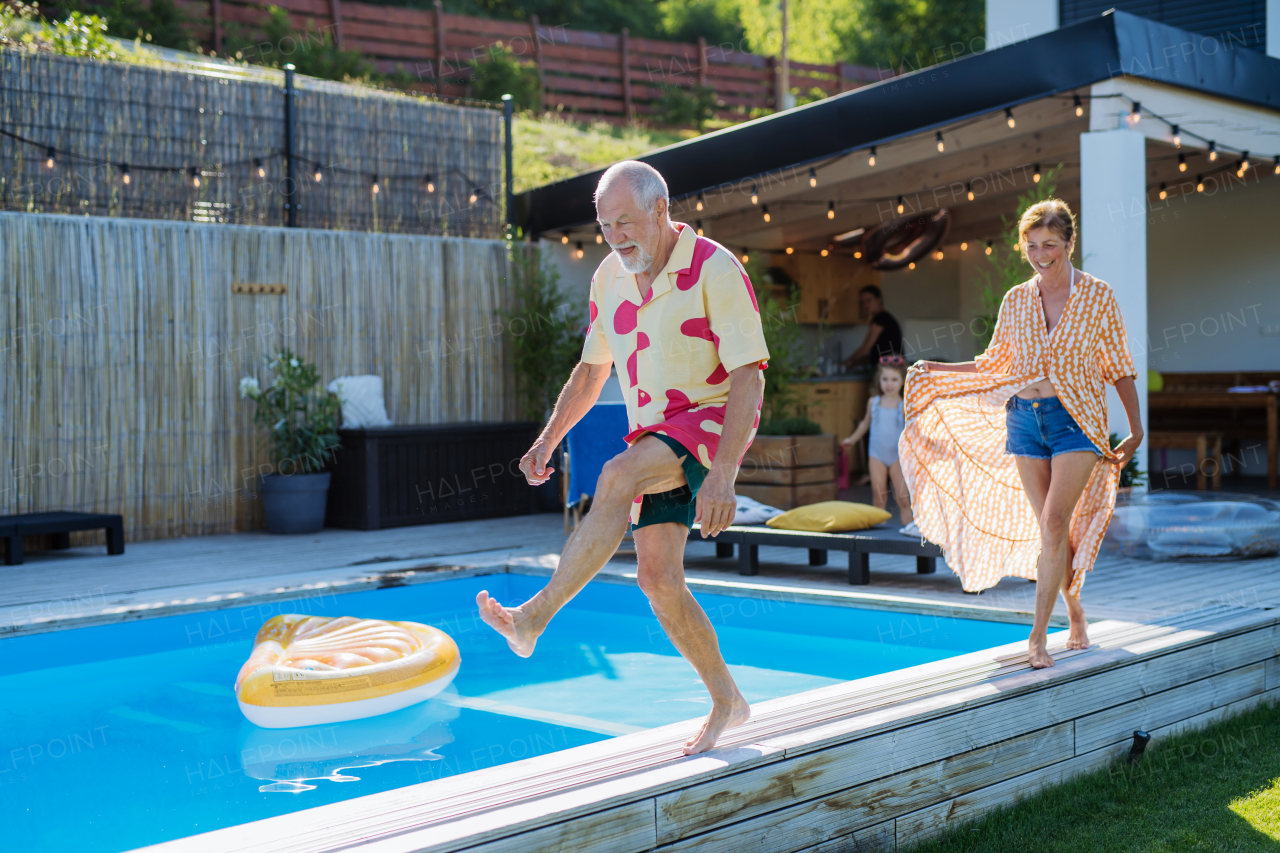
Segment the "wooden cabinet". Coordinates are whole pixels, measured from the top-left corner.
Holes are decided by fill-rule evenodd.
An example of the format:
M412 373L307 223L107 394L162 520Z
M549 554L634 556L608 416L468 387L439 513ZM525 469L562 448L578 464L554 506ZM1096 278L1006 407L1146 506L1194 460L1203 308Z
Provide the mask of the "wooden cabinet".
M855 259L841 256L821 256L779 253L771 257L771 265L782 269L799 284L800 299L796 309L796 320L801 323L851 324L868 322L869 318L861 315L859 290L867 284L880 285L880 272Z
M841 440L850 434L866 411L867 395L867 382L859 380L835 381L801 383L802 395L802 414L820 424L824 432L834 433Z

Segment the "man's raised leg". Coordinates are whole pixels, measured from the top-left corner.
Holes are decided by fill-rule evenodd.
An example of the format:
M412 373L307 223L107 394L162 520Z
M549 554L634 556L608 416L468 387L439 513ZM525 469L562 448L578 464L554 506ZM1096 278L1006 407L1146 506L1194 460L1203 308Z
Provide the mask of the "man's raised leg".
M750 707L735 683L720 652L717 637L710 621L687 587L684 576L683 557L688 530L683 524L664 523L645 526L634 530L638 562L638 582L665 632L682 656L691 663L711 694L713 708L701 729L684 747L685 754L696 754L711 749L724 730L744 723L750 718Z
M600 476L590 512L585 517L577 533L565 548L557 568L547 585L526 603L517 607L504 607L482 590L477 597L481 618L503 636L516 654L526 658L532 654L537 640L554 614L578 593L616 552L628 525L631 505L637 495L673 489L685 484L683 471L677 458L670 448L652 436L645 436L606 464Z

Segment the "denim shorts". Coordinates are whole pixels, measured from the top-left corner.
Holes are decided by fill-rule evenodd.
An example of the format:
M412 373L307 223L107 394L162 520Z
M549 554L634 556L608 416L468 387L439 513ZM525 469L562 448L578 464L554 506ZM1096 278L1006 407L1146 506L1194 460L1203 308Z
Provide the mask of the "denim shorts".
M1050 459L1064 452L1089 451L1102 455L1056 396L1031 399L1025 399L1015 395L1006 402L1007 441L1005 451L1010 455L1040 459Z

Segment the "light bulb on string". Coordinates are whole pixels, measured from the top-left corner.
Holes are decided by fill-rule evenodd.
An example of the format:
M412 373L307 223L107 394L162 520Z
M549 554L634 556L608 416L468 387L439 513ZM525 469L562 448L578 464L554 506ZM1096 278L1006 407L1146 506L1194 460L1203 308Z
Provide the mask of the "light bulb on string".
M1203 192L1204 190L1203 178L1202 175L1197 175L1196 180L1196 192Z
M1159 193L1159 198L1164 201L1167 197L1166 183L1161 181Z
M50 146L47 150L47 158L45 164L46 169L53 169L55 166L55 149Z
M854 258L859 260L862 256L862 254L860 250L855 250L854 254Z
M971 181L967 183L967 197L969 201L973 201L975 199L975 195L972 188L972 183Z
M835 206L833 201L829 203L827 214L827 218L830 220L835 218Z
M1184 153L1178 156L1178 168L1180 172L1184 172L1187 170L1187 166Z
M119 167L122 173L121 178L123 184L127 186L131 184L131 175L129 165L126 163L121 163Z
M1242 154L1240 165L1240 171L1242 173L1248 170L1250 166L1249 159L1249 151L1245 150Z
M1007 124L1010 129L1014 128L1016 123L1011 109L1006 107L1005 111L1006 119Z
M1131 111L1126 118L1126 120L1130 128L1135 128L1141 119L1140 108L1140 103L1136 101L1133 104Z
M598 225L596 228L595 239L596 244L599 245L603 243L603 238L601 229Z
M934 253L934 258L940 261L944 259L944 252L940 249Z
M1179 126L1175 124L1171 127L1172 135L1172 142L1175 148L1181 148L1181 140Z
M424 178L424 186L427 193L434 193L435 187L432 174L428 173Z
M1216 162L1218 155L1216 148L1216 141L1209 141L1208 155L1210 162Z
M829 254L829 249L825 248L820 251L820 255L823 257L827 257Z
M564 231L561 236L561 241L562 245L567 245L569 241L569 231Z
M786 254L790 255L794 253L794 248L789 246L785 249Z
M763 206L762 213L763 221L767 222L771 222L771 217L768 208L767 204Z
M371 190L373 194L378 194L380 191L380 185L378 175L373 175L371 183Z
M914 262L910 262L907 269L914 270L916 266Z
M578 259L582 259L584 256L583 242L579 241L576 244L576 249L575 254Z
M255 158L254 164L259 178L266 178L266 173L265 166L261 158Z
M816 173L815 169L811 167L809 170L809 177L808 179L810 188L813 188L817 186L817 180Z
M696 223L695 229L698 236L704 236L704 231L703 227L702 220L698 219Z
M985 249L985 254L989 256L993 253L993 241L988 240Z
M189 171L192 187L198 189L201 185L201 179L199 170L195 167L191 167Z
M1274 162L1274 174L1280 175L1280 155L1275 155Z
M742 250L741 259L742 263L746 263L749 262L749 253L745 246Z
M481 192L479 188L474 188L471 192L469 196L469 203L474 204L478 201Z
M1033 183L1039 183L1041 179L1041 173L1040 164L1034 164L1033 175Z
M758 197L757 188L754 183L752 186L750 199L752 204L754 205L758 203Z
M322 182L323 174L321 169L318 165L315 169L313 177L314 177L314 181L318 183Z
M704 210L704 197L702 193L699 193L697 197L696 206L696 210L700 212Z
M960 246L962 252L967 250L968 245L967 242L962 242Z
M1081 99L1079 95L1074 95L1074 101L1075 115L1078 117L1082 116L1083 112L1083 107Z
M942 133L939 130L936 134L936 143L937 151L941 154L944 150L944 142Z
M871 146L869 152L868 165L873 168L876 164L876 146Z
M897 198L896 212L901 215L904 211L904 198L901 194Z

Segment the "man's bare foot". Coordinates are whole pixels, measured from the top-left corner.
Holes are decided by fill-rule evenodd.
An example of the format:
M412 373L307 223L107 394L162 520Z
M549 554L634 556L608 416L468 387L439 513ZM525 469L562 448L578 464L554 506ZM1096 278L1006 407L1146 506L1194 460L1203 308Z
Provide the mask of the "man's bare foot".
M729 703L724 705L717 703L696 736L688 741L683 750L685 755L693 755L712 749L720 735L727 729L746 723L750 717L750 705L740 693Z
M1054 660L1049 654L1046 647L1046 641L1043 639L1038 640L1032 639L1029 643L1028 659L1032 667L1036 669L1046 668L1054 666Z
M527 616L520 607L506 608L490 597L486 591L481 591L476 599L481 619L507 640L509 646L516 655L527 658L532 655L538 636L527 622Z

